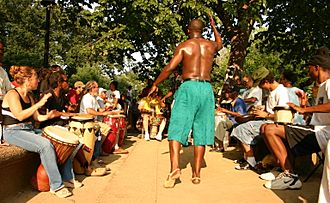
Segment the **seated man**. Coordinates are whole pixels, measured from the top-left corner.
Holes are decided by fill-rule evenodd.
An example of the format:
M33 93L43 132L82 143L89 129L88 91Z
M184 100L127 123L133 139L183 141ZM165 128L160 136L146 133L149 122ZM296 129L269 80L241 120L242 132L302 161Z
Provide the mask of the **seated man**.
M225 113L227 116L222 120L218 123L216 124L215 129L216 127L215 134L215 144L218 145L214 148L210 150L220 152L224 151L223 140L224 142L225 135L232 127L238 123L235 121L235 117L246 114L247 111L246 106L244 100L238 97L240 88L235 86L229 94L230 99L232 100L231 105L232 108L230 110L220 107L217 110L217 112Z
M59 125L63 126L67 123L68 119L63 119L59 116L67 117L75 115L72 113L65 112L65 108L67 100L67 99L64 94L68 89L68 82L67 77L63 71L58 71L60 72L55 72L50 74L48 81L49 87L50 89L44 91L44 94L51 93L51 96L47 101L40 111L42 114L46 114L47 111L56 110L57 110L57 113L55 118L47 120L48 121L43 122L40 124L40 128L43 128L50 125Z
M297 92L299 92L299 94L303 94L304 92L304 91L298 88L293 86L293 83L295 83L297 79L296 73L295 75L293 71L289 71L287 70L283 72L280 81L280 83L284 85L284 87L286 87L288 91L289 97L290 102L296 105L300 105L299 97L297 96ZM297 124L301 125L305 125L306 123L304 119L304 118L305 117L297 112L294 115L294 123Z
M89 81L86 85L86 93L83 97L81 101L80 108L80 113L83 113L92 115L96 117L98 116L102 116L113 115L119 114L119 111L106 111L106 110L99 107L96 97L99 93L98 87L98 83L95 81ZM97 123L99 124L101 129L100 129L102 136L101 140L104 141L110 130L110 127L106 124L102 122ZM119 136L118 134L115 141L115 148L113 152L115 154L127 154L128 152L129 151L123 149L118 146ZM101 153L101 149L97 149L96 152ZM97 157L101 154L96 154L95 157ZM100 145L95 145L100 147L102 146Z
M70 103L69 104L69 108L68 108L70 112L78 112L79 110L79 104L82 96L83 90L85 86L83 82L79 81L78 81L74 83L74 88L70 90L67 96L67 99L68 97Z
M262 90L259 86L255 84L251 76L247 75L246 74L243 78L243 83L245 86L246 87L246 91L242 94L242 97L244 101L247 105L247 110L248 110L253 106L261 106L262 104Z
M150 138L155 138L160 141L162 138L162 134L166 124L166 118L162 117L161 114L162 116L161 108L165 106L165 105L161 100L160 96L158 92L154 92L152 95L145 97L140 100L138 109L140 110L142 118L143 118L143 127L145 135L144 134L144 139L148 141L150 140L149 127L151 123L151 121L157 117L161 119L161 121L158 132L156 136L157 137L152 137Z
M316 55L313 56L309 62L309 75L316 80L320 84L316 100L316 105L314 106L306 107L307 99L307 94L300 94L301 100L301 107L291 103L288 105L298 112L304 114L309 113L313 113L311 122L311 126L278 125L270 124L262 126L262 134L269 148L272 152L283 170L283 173L279 174L275 179L265 183L265 187L271 189L297 189L301 188L302 184L297 174L294 173L292 163L289 159L288 153L291 153L296 156L306 155L321 151L324 152L330 137L330 97L330 53L329 49L323 47L318 50Z
M289 98L287 90L283 85L274 80L274 75L267 69L263 67L254 72L260 75L260 79L259 86L263 89L271 91L266 102L266 107L265 111L258 109L254 110L254 114L259 118L263 118L263 120L255 120L244 123L239 125L232 130L231 136L235 137L240 142L244 152L244 160L237 166L234 168L239 170L244 169L254 168L256 166L256 162L253 151L251 145L255 145L257 136L260 134L260 129L261 125L269 122L273 122L274 116L273 108L276 106L286 106L289 101Z

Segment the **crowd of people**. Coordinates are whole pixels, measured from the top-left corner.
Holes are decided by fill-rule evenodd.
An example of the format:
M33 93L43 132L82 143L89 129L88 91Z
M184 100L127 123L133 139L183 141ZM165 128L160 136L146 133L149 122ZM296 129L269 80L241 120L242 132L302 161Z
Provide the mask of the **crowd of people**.
M242 159L237 161L238 165L234 169L241 170L251 169L261 173L260 178L266 180L265 187L271 189L301 189L302 183L294 169L293 161L295 157L323 152L326 158L329 156L327 146L329 142L329 96L330 94L328 86L329 81L330 55L329 49L325 47L321 47L310 59L307 66L309 72L309 76L314 80L313 91L309 99L307 94L302 90L294 86L297 78L293 72L284 70L278 82L275 78L272 72L263 67L256 70L251 76L247 75L242 77L244 91L241 91L242 87L237 87L238 84L233 84L229 94L225 91L216 112L222 114L226 114L225 118L216 123L216 128L222 129L216 134L215 145L222 147L218 140L222 141L221 138L224 130L229 131L231 137L238 142L242 149L244 156ZM273 165L274 169L269 172L262 173L265 169L263 164L256 161L254 149L257 144L265 145L274 158ZM325 162L319 198L319 202L329 202L329 164ZM280 109L287 110L288 114L280 114ZM234 117L232 122L227 121ZM265 100L264 94L268 95ZM239 95L240 91L244 93Z
M212 15L210 23L214 34L215 42L202 38L203 23L199 20L191 21L188 28L189 39L178 46L171 61L154 81L149 80L148 85L139 96L140 101L137 108L140 112L141 129L143 137L146 141L153 139L161 141L166 130L168 134L170 157L170 171L164 183L164 188L173 188L181 174L180 165L180 150L182 145L188 145L189 134L193 136L194 152L194 162L191 182L198 185L201 181L201 165L205 151L205 146L212 146L211 151L224 153L226 136L234 138L242 149L244 155L234 168L240 170L252 169L259 172L264 170L255 157L254 146L263 140L266 147L274 157L276 165L281 167L277 173L273 171L261 174L261 178L266 180L265 187L271 189L300 189L302 185L291 161L296 157L313 153L324 152L326 158L320 190L319 201L330 201L329 190L329 172L328 168L330 127L330 91L329 87L330 69L330 51L325 47L318 49L316 54L312 56L308 64L309 75L315 80L313 99L309 101L306 92L294 86L297 78L293 72L283 72L280 79L276 80L275 76L268 68L262 67L250 74L237 77L241 81L224 89L218 104L216 104L210 78L214 54L222 48L222 39L216 28ZM65 198L73 194L67 188L78 188L84 185L75 179L75 173L88 175L103 176L109 171L101 157L112 154L125 154L129 152L122 148L123 140L122 134L114 132L113 123L120 118L129 118L129 125L136 127L132 117L140 117L129 113L132 104L122 101L132 101L132 87L128 88L127 94L120 94L117 81L112 81L108 90L100 87L96 81L89 81L85 84L77 80L70 89L67 76L60 66L55 65L38 73L35 68L28 66L11 66L9 72L14 82L9 81L6 71L0 66L1 81L0 86L0 100L3 134L0 143L14 145L40 154L41 162L49 178L50 191L59 197ZM74 132L79 123L87 129L88 122L92 124L92 133L81 138L69 158L59 165L57 154L52 142L41 134L43 129L49 126L68 126L68 132ZM174 72L172 89L165 95L156 87ZM280 112L291 112L287 116L291 115L290 122L282 122ZM173 103L169 108L164 101L173 95ZM0 42L0 63L3 56L4 45ZM183 62L182 74L177 73L176 67ZM75 169L74 163L78 163L78 169ZM92 140L89 146L86 139ZM218 115L222 119L215 120Z

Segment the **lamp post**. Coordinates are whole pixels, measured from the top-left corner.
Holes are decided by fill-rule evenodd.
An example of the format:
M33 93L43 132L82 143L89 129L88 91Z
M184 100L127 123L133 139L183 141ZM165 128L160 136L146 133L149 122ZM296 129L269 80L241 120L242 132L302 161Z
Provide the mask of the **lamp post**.
M56 5L55 0L42 0L41 3L45 8L46 6L46 28L45 41L44 58L44 66L45 68L49 66L48 62L49 52L49 45L50 27L50 8L48 8L52 5Z

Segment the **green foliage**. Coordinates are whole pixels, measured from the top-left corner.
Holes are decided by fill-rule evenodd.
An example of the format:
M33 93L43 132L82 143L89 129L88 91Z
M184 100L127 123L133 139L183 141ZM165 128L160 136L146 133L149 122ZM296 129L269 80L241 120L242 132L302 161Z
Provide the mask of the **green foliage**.
M100 88L101 87L108 88L111 81L111 79L103 73L100 67L93 67L89 66L85 65L87 66L78 67L77 69L77 73L72 75L69 80L70 84L75 84L73 83L79 80L83 82L85 84L89 81L93 80L97 82Z
M281 57L283 60L283 64L290 64L295 70L299 71L303 63L309 59L312 54L314 54L316 48L325 45L329 47L330 43L329 39L330 37L330 9L328 1L308 0L295 0L291 1L285 0L268 0L269 10L265 23L269 26L267 31L260 33L258 37L263 40L262 49L265 53L271 50L276 50L283 53Z
M212 73L215 91L221 87L227 66L237 62L249 73L259 66L271 67L277 74L286 69L294 69L300 77L299 83L304 83L305 75L300 66L308 59L315 48L324 45L329 45L329 7L326 1L286 1L262 0L258 1L234 0L223 1L217 0L187 0L183 1L169 0L123 0L119 1L111 0L57 0L57 5L51 6L50 60L50 64L59 64L63 66L69 75L76 79L87 80L94 79L103 85L107 85L112 77L121 81L122 85L135 84L148 78L155 78L169 61L173 54L175 47L181 42L187 39L186 30L189 21L194 18L200 18L206 26L204 36L209 39L213 34L209 26L208 12L213 15L221 33L226 49L222 50L215 61L214 69ZM21 64L41 67L43 63L45 27L45 8L40 5L40 0L1 0L0 5L0 27L1 39L7 44L4 59L5 67L15 64ZM259 29L265 22L269 29L257 34L257 41L250 36L254 29ZM142 62L135 62L132 56L133 52L141 52ZM162 87L166 92L171 85L166 80ZM125 78L123 73L128 71L130 76ZM140 90L140 86L135 89Z

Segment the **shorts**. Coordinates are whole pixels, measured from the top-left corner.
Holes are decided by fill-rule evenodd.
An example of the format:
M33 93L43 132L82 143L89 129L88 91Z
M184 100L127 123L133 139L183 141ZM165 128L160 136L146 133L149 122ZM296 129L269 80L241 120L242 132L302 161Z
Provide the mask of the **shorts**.
M214 132L215 118L214 114L215 108L213 88L209 82L191 81L186 81L180 86L175 95L175 100L170 119L168 134L168 140L176 140L184 145L188 145L188 136L191 129L193 131L194 145L200 146L205 145L214 145Z
M313 126L309 126L289 125L284 125L285 130L285 134L288 145L293 155L298 156L311 155L309 154L315 153L321 151L320 147L318 143L315 135L315 131L313 130Z

